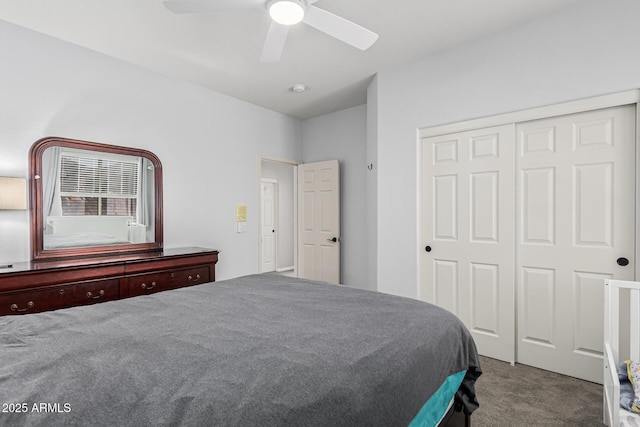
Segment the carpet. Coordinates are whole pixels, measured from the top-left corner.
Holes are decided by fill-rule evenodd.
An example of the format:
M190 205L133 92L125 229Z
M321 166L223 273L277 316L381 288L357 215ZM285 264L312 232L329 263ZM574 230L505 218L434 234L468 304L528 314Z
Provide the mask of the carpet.
M473 427L550 426L602 426L602 385L519 364L513 365L485 357L481 357L481 365L483 373L476 383L476 391L480 407L472 414L471 421Z

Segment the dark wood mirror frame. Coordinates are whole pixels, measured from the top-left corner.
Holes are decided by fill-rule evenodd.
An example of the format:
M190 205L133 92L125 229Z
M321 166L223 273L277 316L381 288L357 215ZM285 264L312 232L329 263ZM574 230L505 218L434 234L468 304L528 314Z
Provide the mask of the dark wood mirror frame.
M33 261L39 261L111 255L124 255L137 253L162 251L163 245L162 165L158 157L149 151L138 149L56 137L48 137L36 141L32 146L29 153L30 209L31 223L31 248ZM155 237L154 242L142 243L136 243L51 249L44 249L44 227L42 175L43 170L42 159L44 151L51 147L63 147L107 153L142 157L148 159L154 165L154 214L155 218L154 227Z

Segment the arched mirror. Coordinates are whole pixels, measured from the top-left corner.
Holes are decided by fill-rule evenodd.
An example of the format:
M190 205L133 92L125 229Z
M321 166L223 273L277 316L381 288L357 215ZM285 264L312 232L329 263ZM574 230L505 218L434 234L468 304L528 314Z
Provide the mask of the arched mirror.
M34 260L46 260L104 255L118 255L161 250L163 246L162 202L162 169L160 161L153 153L144 150L69 139L52 137L39 140L32 146L29 154L32 256Z

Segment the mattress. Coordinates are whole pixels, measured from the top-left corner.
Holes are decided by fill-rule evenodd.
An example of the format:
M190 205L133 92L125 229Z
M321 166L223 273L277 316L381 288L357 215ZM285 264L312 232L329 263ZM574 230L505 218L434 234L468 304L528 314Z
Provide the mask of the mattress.
M237 426L258 425L357 426L429 425L431 418L439 419L454 393L468 415L478 407L473 384L481 372L475 345L464 325L452 313L427 303L384 294L275 275L255 275L100 304L27 315L0 317L0 401L15 404L0 414L0 424L16 426L97 425Z
M47 249L70 248L76 247L99 246L130 243L129 241L121 239L111 235L100 233L76 233L72 234L44 234L44 248Z

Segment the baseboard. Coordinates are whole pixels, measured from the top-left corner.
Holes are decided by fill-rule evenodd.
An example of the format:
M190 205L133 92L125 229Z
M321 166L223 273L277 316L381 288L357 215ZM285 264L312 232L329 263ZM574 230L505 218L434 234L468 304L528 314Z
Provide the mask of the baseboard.
M280 273L283 272L292 271L294 270L294 266L289 266L291 267L286 267L278 268L276 271Z

